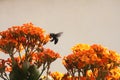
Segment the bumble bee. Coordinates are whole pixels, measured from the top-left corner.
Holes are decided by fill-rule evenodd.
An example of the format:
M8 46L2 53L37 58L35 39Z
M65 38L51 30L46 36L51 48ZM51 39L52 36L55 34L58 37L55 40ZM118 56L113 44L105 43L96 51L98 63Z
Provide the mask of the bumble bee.
M58 42L58 37L62 36L60 35L64 33L62 32L58 32L60 33L50 33L50 36L51 40L49 41L53 42L54 40L54 44L57 44Z

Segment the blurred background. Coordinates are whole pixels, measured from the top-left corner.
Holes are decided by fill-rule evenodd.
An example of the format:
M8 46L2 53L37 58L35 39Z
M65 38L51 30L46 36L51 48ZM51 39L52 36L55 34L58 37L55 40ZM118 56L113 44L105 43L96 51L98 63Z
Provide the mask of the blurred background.
M63 57L64 56L69 54L72 53L71 48L73 46L78 43L95 44L100 44L108 48L117 51L119 54L120 52L120 4L120 0L0 0L0 31L6 30L8 28L14 25L23 25L21 24L32 22L34 25L42 27L48 33L52 32L55 33L59 32L63 32L63 34L59 39L59 40L58 44L54 45L53 43L49 43L44 47L48 47L59 53L62 56L62 58L55 61L56 62L53 62L51 67L50 69L52 72L57 71L64 73L67 72L62 64L62 59ZM4 58L7 56L1 52L0 57L0 58Z

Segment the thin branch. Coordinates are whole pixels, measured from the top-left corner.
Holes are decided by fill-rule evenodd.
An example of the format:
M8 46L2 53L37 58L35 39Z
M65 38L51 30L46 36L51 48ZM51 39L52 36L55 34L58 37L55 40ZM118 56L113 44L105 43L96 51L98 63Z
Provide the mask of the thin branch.
M7 80L10 80L7 75L5 71L4 73L4 77L5 76Z
M44 63L43 66L43 68L40 74L37 79L38 80L43 73L47 67L47 65L45 66L46 63Z

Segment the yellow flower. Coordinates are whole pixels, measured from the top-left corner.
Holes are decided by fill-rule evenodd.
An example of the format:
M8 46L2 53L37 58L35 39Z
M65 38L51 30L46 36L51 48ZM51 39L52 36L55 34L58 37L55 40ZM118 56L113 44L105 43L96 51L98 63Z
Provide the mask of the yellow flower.
M51 76L55 79L53 80L61 80L64 75L62 73L58 72L54 72L52 74L51 72Z
M72 47L72 49L73 52L76 52L85 50L89 50L90 48L91 47L87 44L78 44Z
M118 67L113 68L115 69L110 70L111 76L115 79L120 79L120 68Z
M93 72L91 70L87 70L86 74L87 74L88 77L92 77L93 76Z

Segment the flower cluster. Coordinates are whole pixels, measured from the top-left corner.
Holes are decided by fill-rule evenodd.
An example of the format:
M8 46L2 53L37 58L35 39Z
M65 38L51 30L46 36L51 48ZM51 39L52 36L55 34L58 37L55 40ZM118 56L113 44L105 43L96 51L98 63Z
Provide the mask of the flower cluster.
M60 58L60 55L52 50L48 48L45 48L44 45L48 43L46 42L52 41L51 38L50 34L46 34L45 32L46 31L41 28L36 26L31 23L27 23L20 26L13 26L10 28L8 28L8 30L0 32L0 51L6 55L10 56L9 57L5 59L0 58L0 78L2 78L4 80L39 80L45 70L47 74L48 75L44 77L45 79L64 80L119 80L120 78L120 55L116 52L105 47L101 45L97 44L90 45L86 44L78 44L72 47L72 53L66 56L64 56L62 62L66 69L67 69L67 73L65 74L59 73L61 72L56 72L50 73L50 71L49 71L51 63L55 61L58 58Z
M64 75L65 74L63 74L59 72L53 72L49 75L52 76L53 79L56 80L62 80L62 79Z
M100 45L96 44L91 45L83 44L78 44L72 47L72 51L73 53L68 55L63 58L63 64L69 73L74 77L77 72L79 78L80 77L86 77L86 79L93 80L98 80L102 79L103 80L107 78L118 79L120 79L120 76L116 76L116 75L120 75L120 73L116 71L115 70L115 69L119 69L120 68L116 67L120 65L120 55L116 52L108 49Z
M13 26L10 28L8 28L8 30L0 32L0 51L4 52L5 54L10 56L9 58L5 60L6 59L0 59L0 77L4 79L5 80L38 80L44 71L47 69L47 73L49 71L50 65L50 64L58 58L60 58L60 55L52 50L44 48L44 45L50 40L50 36L49 34L45 34L45 32L42 28L35 26L31 23L26 23L28 24L24 24L21 26ZM9 72L9 78L7 75ZM39 68L41 68L40 72L39 69Z

